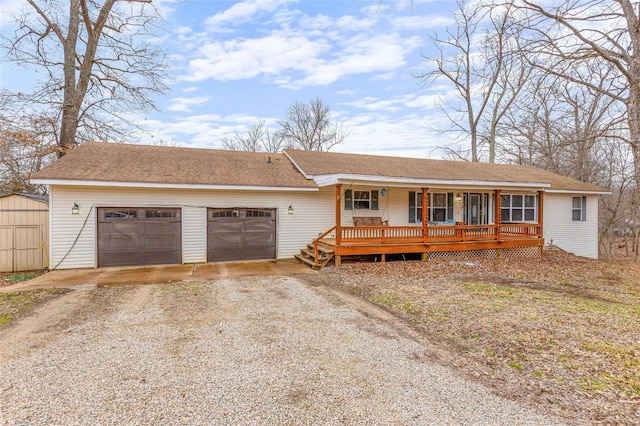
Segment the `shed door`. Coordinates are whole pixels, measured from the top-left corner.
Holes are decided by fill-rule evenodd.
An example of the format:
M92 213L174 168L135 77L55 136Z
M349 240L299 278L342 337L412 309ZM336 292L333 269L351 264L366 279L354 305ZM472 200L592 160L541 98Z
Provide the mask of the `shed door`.
M98 263L99 267L114 266L163 264L178 264L182 263L181 242L181 210L176 208L137 208L98 208Z
M39 225L10 225L0 227L0 272L38 270L43 268L43 252L40 244L41 240L41 231Z
M208 220L207 257L209 262L222 261L243 260L276 259L276 209L250 209L246 208L226 209L217 209L209 208L208 213Z
M14 271L13 256L14 247L13 246L13 226L0 226L0 272L10 272Z

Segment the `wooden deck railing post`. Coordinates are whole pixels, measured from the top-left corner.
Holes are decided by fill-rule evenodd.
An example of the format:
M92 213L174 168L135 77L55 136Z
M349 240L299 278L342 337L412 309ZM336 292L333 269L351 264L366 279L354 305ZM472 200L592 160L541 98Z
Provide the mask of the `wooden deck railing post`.
M336 244L338 247L341 243L341 231L342 233L341 224L341 184L336 184L335 188L336 190L335 213L336 237Z
M539 233L539 237L543 237L543 212L544 202L543 204L544 198L544 193L541 189L541 191L538 191L538 219Z
M335 214L335 228L336 236L335 240L336 244L336 250L338 253L342 242L341 212L341 203L342 197L341 184L336 184L335 191L336 189ZM341 255L335 253L334 259L334 263L338 268L341 264Z
M495 200L495 204L494 221L496 226L495 235L495 239L500 239L501 235L501 190L497 188L494 192Z
M543 231L543 221L544 193L541 189L538 193L538 237L542 239L544 234ZM540 256L542 257L544 254L544 240L540 248Z
M422 201L421 199L422 215L421 219L422 227L422 240L425 245L428 241L428 221L429 213L428 211L429 207L428 188L422 188Z

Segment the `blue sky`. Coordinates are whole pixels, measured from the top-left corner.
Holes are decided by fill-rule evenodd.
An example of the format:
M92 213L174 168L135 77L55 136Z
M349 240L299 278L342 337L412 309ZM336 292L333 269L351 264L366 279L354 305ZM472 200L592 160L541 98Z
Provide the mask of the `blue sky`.
M429 34L442 31L451 24L455 1L396 0L309 0L183 1L155 0L165 15L169 32L162 42L168 50L174 80L166 97L156 99L162 113L151 112L140 118L154 139L177 145L199 147L219 147L222 137L244 132L262 118L275 127L277 120L284 118L288 107L296 101L305 102L319 95L331 108L336 120L342 122L351 132L345 142L333 151L421 157L437 157L434 147L447 141L447 137L433 130L447 126L436 104L451 88L434 85L426 89L412 74L426 71L420 53L433 54ZM1 0L3 14L21 1ZM3 64L3 85L7 82L7 69Z

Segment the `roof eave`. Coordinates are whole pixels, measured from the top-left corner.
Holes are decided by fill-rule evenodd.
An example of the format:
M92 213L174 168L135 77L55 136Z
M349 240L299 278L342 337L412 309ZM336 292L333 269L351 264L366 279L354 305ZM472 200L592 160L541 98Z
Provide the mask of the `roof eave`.
M535 189L541 189L546 191L552 185L544 182L522 182L488 181L483 180L435 179L409 178L403 177L377 176L346 174L314 175L314 181L319 187L323 187L338 184L355 184L372 185L381 184L391 186L420 188L425 187L436 188L441 187L472 188L512 188Z
M601 190L582 190L562 189L549 189L544 192L550 193L573 194L596 195L611 195L612 193L611 191Z
M136 182L91 181L83 180L45 179L31 179L31 183L45 185L78 186L104 187L119 188L145 188L168 189L194 189L217 190L258 191L302 191L317 192L320 188L314 187L276 186L242 185L199 184L184 183L158 183Z

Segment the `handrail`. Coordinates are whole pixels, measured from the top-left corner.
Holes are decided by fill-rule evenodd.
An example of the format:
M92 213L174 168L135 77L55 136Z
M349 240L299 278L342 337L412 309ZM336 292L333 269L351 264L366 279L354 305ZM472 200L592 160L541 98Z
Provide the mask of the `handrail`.
M316 266L319 266L319 257L318 244L320 240L330 233L335 230L337 226L335 224L334 226L325 232L315 239L313 240L314 252L314 261Z
M510 239L524 237L542 238L541 226L536 223L511 223L498 225L494 224L472 225L445 225L431 226L427 228L426 240L422 235L422 228L413 226L372 226L340 227L341 237L344 242L376 242L382 244L396 242L414 243L421 242L453 242Z

